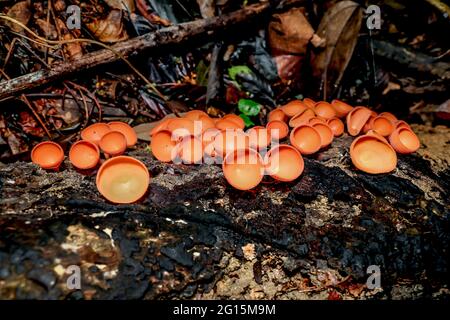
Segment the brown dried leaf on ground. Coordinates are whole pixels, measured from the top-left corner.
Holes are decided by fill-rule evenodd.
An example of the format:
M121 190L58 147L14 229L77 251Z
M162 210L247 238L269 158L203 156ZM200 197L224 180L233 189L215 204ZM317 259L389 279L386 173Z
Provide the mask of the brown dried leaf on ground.
M83 54L83 49L80 43L78 42L74 42L72 43L68 43L64 45L64 50L67 55L68 55L70 60L75 60L80 58ZM66 25L61 19L57 18L56 21L58 29L59 28L63 40L72 40L76 38L70 33L70 32L66 26Z
M19 123L22 128L23 131L27 134L38 137L42 137L45 135L45 131L41 128L37 122L29 112L28 112L22 111L24 112L20 112L19 117L20 115Z
M317 48L313 51L312 62L313 75L318 80L323 91L323 98L324 100L333 94L333 90L338 87L352 55L357 42L358 36L361 26L363 16L361 7L358 3L351 1L341 1L329 9L325 14L320 23L317 33L319 37L327 39L325 48Z
M108 5L110 7L114 9L124 10L126 11L133 12L135 11L135 7L134 0L105 0L105 1Z
M97 20L87 25L90 31L92 31L97 39L102 42L113 43L126 40L129 38L127 33L124 27L123 20L123 11L115 9L110 12L106 18L101 20Z
M57 39L58 33L57 35L57 31L54 25L45 20L39 18L34 21L47 39L53 40Z
M20 22L25 25L27 25L30 19L32 14L30 10L30 2L28 1L21 1L12 6L9 10L7 14L7 16L8 16ZM13 31L18 32L20 32L24 29L18 25L8 21L5 24L10 27Z
M291 79L298 74L307 51L309 42L313 39L316 46L321 44L320 38L315 35L314 30L309 23L304 14L304 8L296 8L287 12L279 14L275 14L269 25L268 39L277 67L280 78L285 79Z

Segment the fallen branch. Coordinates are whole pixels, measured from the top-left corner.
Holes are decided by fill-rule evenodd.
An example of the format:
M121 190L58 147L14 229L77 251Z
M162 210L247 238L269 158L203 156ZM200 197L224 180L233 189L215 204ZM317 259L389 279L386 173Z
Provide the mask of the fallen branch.
M164 46L183 43L201 35L207 35L209 39L213 38L214 34L228 27L234 26L245 22L249 22L266 13L273 7L272 1L265 2L248 6L243 9L221 16L193 21L161 29L133 39L119 43L111 47L112 50L104 49L86 54L81 59L62 63L52 66L52 69L42 70L28 74L6 81L0 83L0 100L19 93L25 90L32 89L73 73L83 71L104 64L110 63L119 60L120 56L127 57L139 51L157 48L159 49ZM283 2L283 7L302 3L302 0L292 0Z
M394 61L399 64L407 66L409 68L422 72L426 72L444 79L450 79L450 63L436 61L434 57L418 52L410 51L412 50L384 41L373 40L374 52L376 56Z

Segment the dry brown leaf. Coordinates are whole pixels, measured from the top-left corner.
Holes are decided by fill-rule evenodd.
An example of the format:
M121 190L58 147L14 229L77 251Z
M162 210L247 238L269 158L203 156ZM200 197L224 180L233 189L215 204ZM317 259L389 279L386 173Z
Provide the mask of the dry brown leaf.
M314 40L314 45L320 45L321 39L315 34L313 29L304 15L304 9L300 8L294 8L287 12L279 14L275 14L269 25L268 36L270 46L278 71L280 78L285 80L294 79L299 73L300 69L308 48L308 45L313 38Z
M215 1L213 0L197 0L197 2L199 6L201 14L203 18L210 18L215 16Z
M307 46L314 34L314 30L309 23L303 13L304 10L300 8L296 8L287 12L279 14L275 14L269 25L269 41L271 49L284 53L297 54L305 54L307 50Z
M65 51L68 55L70 60L75 60L80 58L83 54L83 49L80 43L78 42L72 42L74 43L69 43L64 45L64 49ZM57 18L56 23L58 24L58 28L60 29L63 40L72 40L76 38L70 33L70 32L66 26L66 25L61 19Z
M35 20L35 22L44 34L46 38L52 40L56 39L58 35L56 29L53 24L50 23L45 20L39 18Z
M12 6L9 10L7 14L7 16L8 16L20 22L25 25L27 25L31 17L30 5L29 1L21 1ZM8 21L5 24L10 27L13 31L18 32L20 32L24 29L18 25Z
M128 11L130 12L134 12L135 10L135 5L134 0L105 0L106 4L107 3L110 8Z
M93 32L95 37L102 42L113 43L126 40L128 39L128 35L124 27L123 22L123 11L114 9L108 15L105 19L95 21L87 25L89 29Z
M338 87L344 73L350 60L357 42L358 36L361 26L363 14L361 7L358 3L351 1L341 1L332 6L325 14L320 23L317 33L320 37L326 39L326 45L324 49L318 48L313 52L312 59L313 76L320 81L320 87L323 88L323 100L331 95L333 90Z

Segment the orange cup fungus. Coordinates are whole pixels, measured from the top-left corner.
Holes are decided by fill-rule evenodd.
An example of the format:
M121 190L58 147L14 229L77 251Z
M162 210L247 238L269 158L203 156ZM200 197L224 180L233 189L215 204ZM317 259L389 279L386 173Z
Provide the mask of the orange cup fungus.
M262 180L264 173L264 164L261 156L255 149L237 149L228 153L224 159L222 166L224 176L230 185L239 190L250 190L257 186Z
M109 122L108 125L112 131L116 131L121 133L124 135L126 139L126 143L128 148L133 147L137 142L137 135L135 131L131 126L124 122L115 121L113 122Z
M389 140L393 148L399 153L405 154L412 153L416 151L420 148L420 142L416 134L409 128L404 127L400 127L395 129L389 137Z
M292 181L298 178L302 173L304 169L304 162L302 156L298 150L291 146L282 144L274 147L266 154L265 158L266 168L266 172L272 177L277 180L287 182Z
M97 145L91 142L83 140L81 140L73 144L69 152L69 159L73 166L79 169L83 170L87 170L96 167L100 160L100 151Z
M116 131L110 131L103 136L99 142L99 146L102 151L109 156L116 156L120 155L124 153L127 147L127 141L125 135L120 132Z
M81 133L81 139L84 140L89 141L98 145L102 137L107 133L111 131L111 128L105 123L96 123L91 125L84 129Z
M292 130L290 135L290 139L291 145L295 147L302 154L312 154L316 152L321 148L322 144L321 140L321 136L317 130L311 126L307 125L300 125Z
M99 191L106 199L114 203L121 204L126 204L135 202L142 198L147 191L150 181L150 175L148 170L144 163L134 158L126 156L118 156L105 161L101 166L97 174L96 180L96 184Z
M351 159L356 168L362 171L372 174L378 174L391 172L396 168L397 162L397 156L395 151L383 137L369 130L369 133L359 137L354 140L350 148L350 153Z
M31 154L31 158L32 162L38 165L43 169L51 170L49 169L57 170L60 166L64 159L64 152L61 146L54 142L49 141L45 141L38 144L32 149Z
M268 123L267 123L266 127L271 138L272 139L281 140L285 138L289 135L289 128L287 124L283 121L277 120L273 120Z

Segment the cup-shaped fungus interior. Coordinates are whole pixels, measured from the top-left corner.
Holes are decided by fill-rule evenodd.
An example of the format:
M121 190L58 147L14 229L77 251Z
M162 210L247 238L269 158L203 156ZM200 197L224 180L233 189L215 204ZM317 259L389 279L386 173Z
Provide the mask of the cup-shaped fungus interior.
M237 149L228 153L224 159L222 166L224 175L229 184L235 188L241 190L249 190L257 186L262 180L264 173L264 168L263 161L259 153L253 149Z
M73 166L79 169L84 169L82 170L94 168L98 163L100 158L100 152L97 146L89 141L81 140L72 145L69 154L69 159Z
M138 160L134 158L126 156L120 156L118 157L112 158L103 163L98 172L96 181L98 190L105 198L114 203L124 204L127 203L132 203L140 199L146 192L148 188L150 180L150 176L148 170L144 164Z
M311 154L316 152L320 149L322 144L321 141L321 137L317 130L312 127L308 125L302 125L295 128L291 131L290 140L291 144L296 148L303 154Z
M105 134L100 141L99 144L100 147L103 152L109 155L116 156L121 154L126 150L127 146L127 142L126 137L120 132L116 131L112 131Z
M162 130L153 135L151 142L151 150L156 159L162 162L171 162L176 156L176 152L177 140L172 137L172 133L167 130Z
M56 143L49 141L39 143L39 144L34 147L31 153L31 158L33 163L38 164L41 168L46 169L51 169L58 168L64 159L64 153L60 145Z
M350 153L352 162L359 170L373 174L388 173L395 169L397 162L397 155L393 148L387 143L371 135L366 135L358 138L352 143Z
M304 162L302 157L298 150L291 146L287 145L279 145L274 147L267 153L265 158L266 166L266 171L269 175L278 180L287 182L292 181L298 178L302 173L304 169Z

